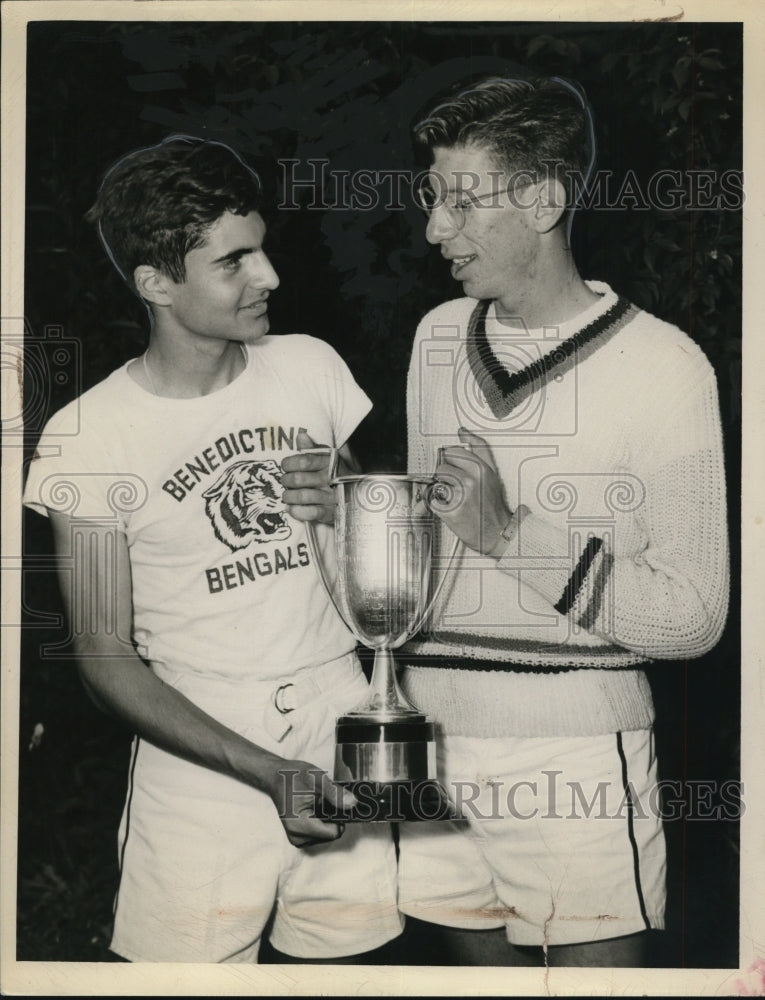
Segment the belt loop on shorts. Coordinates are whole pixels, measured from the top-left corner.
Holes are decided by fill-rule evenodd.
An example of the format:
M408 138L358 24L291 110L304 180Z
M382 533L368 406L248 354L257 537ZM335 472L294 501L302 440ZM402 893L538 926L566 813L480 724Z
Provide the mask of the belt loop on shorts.
M284 717L294 711L297 705L288 703L288 691L292 696L290 700L294 701L294 684L290 682L278 686L265 706L264 719L265 730L273 739L280 743L293 729L293 724Z
M345 682L346 673L352 675L356 660L354 651L326 663L318 664L304 677L296 676L294 681L288 681L277 686L270 695L266 704L264 723L267 733L279 743L293 730L293 722L285 717L315 701L329 691L337 690L339 685Z
M286 682L278 687L273 697L276 708L283 714L302 708L329 692L337 691L346 678L346 673L351 674L356 661L355 653L351 652L333 660L317 665L309 670L306 676L296 675L294 681Z
M295 702L294 693L295 695L295 685L291 682L279 686L275 692L273 699L276 709L283 715L290 713L297 707L297 703L288 704L289 700ZM291 693L291 697L287 697L286 693L288 689L292 689Z

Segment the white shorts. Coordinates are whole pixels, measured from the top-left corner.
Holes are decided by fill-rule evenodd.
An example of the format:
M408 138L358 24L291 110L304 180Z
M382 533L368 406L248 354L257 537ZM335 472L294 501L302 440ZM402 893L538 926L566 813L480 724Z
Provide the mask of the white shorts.
M665 844L661 821L652 731L640 731L592 737L540 738L504 738L440 737L438 773L467 822L402 823L400 831L399 904L402 911L419 919L457 928L486 929L505 927L509 942L520 945L555 945L591 942L663 927L665 898Z
M134 744L128 795L119 835L121 873L111 950L131 961L200 962L257 962L260 937L276 903L271 942L279 951L306 959L343 957L374 949L400 934L404 922L396 907L396 859L390 824L348 824L339 840L305 849L294 848L289 842L270 797L240 782L161 751L142 739ZM210 714L259 745L288 758L305 760L333 773L335 716L360 704L368 685L353 653L334 661L272 682L221 687L220 679L211 684L169 680ZM274 700L278 688L294 684L280 693L282 707L299 704L286 715L276 711Z

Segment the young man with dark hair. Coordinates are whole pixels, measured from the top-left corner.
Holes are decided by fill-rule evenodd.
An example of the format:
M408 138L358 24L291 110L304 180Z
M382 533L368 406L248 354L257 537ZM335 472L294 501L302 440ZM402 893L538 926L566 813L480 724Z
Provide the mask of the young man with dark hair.
M351 636L328 601L311 560L300 505L288 508L291 493L283 480L291 458L312 439L335 445L350 460L347 440L371 405L331 347L309 336L270 336L266 301L279 282L266 254L259 177L226 145L178 136L124 157L107 174L90 215L114 264L150 311L151 331L148 349L56 414L46 426L30 469L24 502L50 517L79 671L90 696L136 732L119 840L120 876L112 950L130 961L257 962L262 931L273 912L272 944L286 958L337 961L379 948L402 929L395 903L395 853L389 827L324 822L313 815L320 799L337 809L351 805L354 798L330 780L336 716L361 701L367 686ZM331 533L321 528L320 545L332 545Z
M462 807L467 823L405 824L400 832L400 904L405 913L440 926L444 951L469 964L643 965L647 930L664 926L665 850L658 800L651 691L642 665L654 659L688 659L702 655L718 643L728 611L728 559L724 471L715 375L699 347L677 328L637 308L602 282L582 280L570 251L570 219L595 157L591 113L581 90L567 81L486 79L438 106L414 130L431 167L420 196L428 215L426 238L439 248L465 295L433 309L417 327L408 381L409 471L431 473L442 450L436 475L454 488L440 518L465 544L465 555L428 635L402 650L403 687L415 705L441 725L440 776Z

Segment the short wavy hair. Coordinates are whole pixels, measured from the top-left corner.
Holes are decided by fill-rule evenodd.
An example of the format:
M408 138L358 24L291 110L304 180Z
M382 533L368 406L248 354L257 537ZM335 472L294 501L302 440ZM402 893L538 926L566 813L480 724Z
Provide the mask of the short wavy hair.
M434 148L475 145L487 149L498 167L508 174L531 174L540 179L551 173L565 186L568 208L574 205L591 172L595 155L595 145L592 115L585 93L579 85L562 78L513 79L490 77L472 85L434 107L425 118L414 126L414 146L420 160L432 162Z
M262 185L258 174L244 163L237 153L224 144L185 135L172 135L157 145L128 153L110 168L103 178L96 201L86 215L87 220L96 224L105 250L130 288L136 292L133 274L138 265L154 266L180 284L186 277L185 258L189 251L203 244L208 230L226 211L243 216L260 209L262 198Z

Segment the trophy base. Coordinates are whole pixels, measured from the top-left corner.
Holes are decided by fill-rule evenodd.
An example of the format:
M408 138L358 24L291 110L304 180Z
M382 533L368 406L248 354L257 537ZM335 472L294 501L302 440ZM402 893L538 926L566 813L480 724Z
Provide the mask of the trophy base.
M444 788L438 781L430 779L414 779L405 781L383 782L361 781L341 782L357 797L357 804L350 810L335 813L316 811L317 819L365 823L419 821L458 820L464 819L449 799Z
M459 820L463 818L453 805L437 777L435 725L416 709L400 707L387 711L371 710L367 706L338 718L336 725L336 748L334 781L353 792L358 802L353 808L334 816L316 816L348 822L386 822Z
M347 786L355 782L362 782L368 785L385 785L432 780L437 776L434 726L421 715L376 717L370 714L349 714L338 719L336 726L336 747L334 780Z

